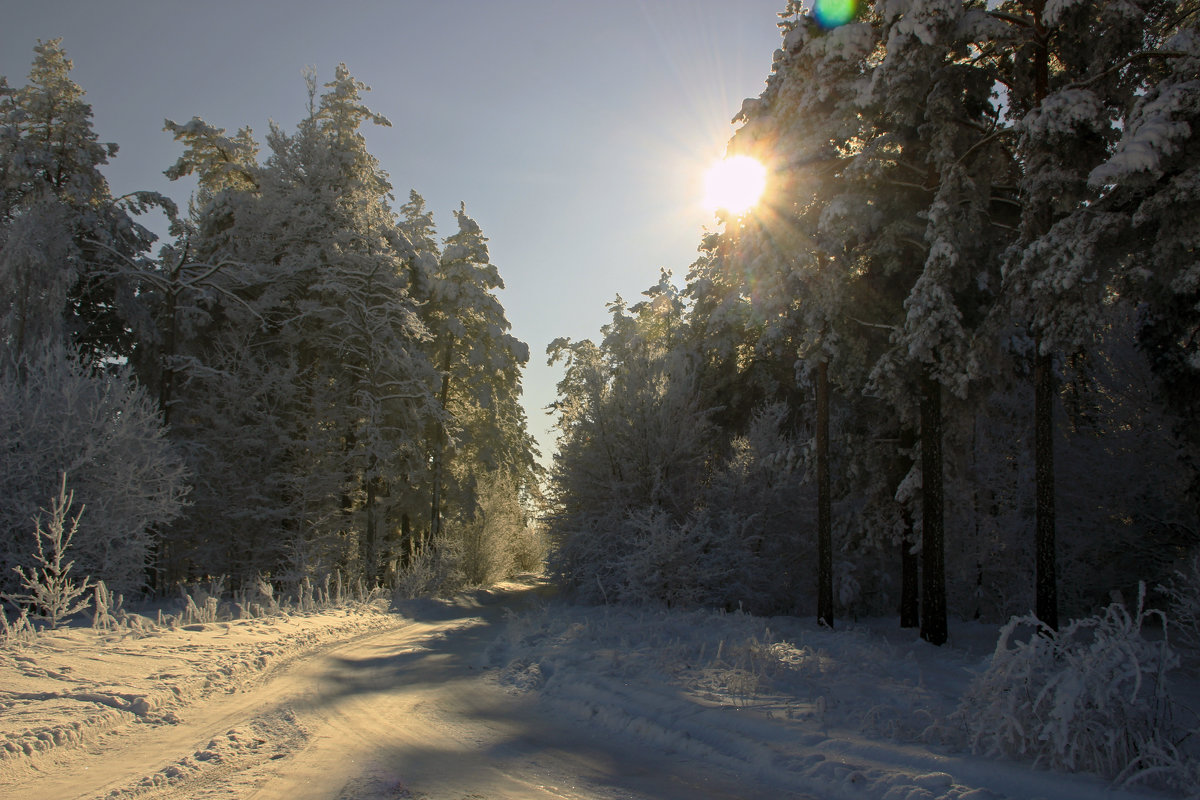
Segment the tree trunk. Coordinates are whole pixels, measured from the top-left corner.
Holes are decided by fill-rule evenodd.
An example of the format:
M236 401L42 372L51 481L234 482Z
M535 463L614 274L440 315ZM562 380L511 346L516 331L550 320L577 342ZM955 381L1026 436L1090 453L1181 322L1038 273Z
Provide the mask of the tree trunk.
M441 522L442 486L444 467L444 452L447 439L444 421L438 421L433 460L433 481L431 507L430 542L435 541L440 533ZM442 368L442 383L439 395L440 410L446 414L449 393L452 340L445 346Z
M921 557L922 586L920 635L922 639L936 645L944 644L948 639L945 582L944 547L941 385L927 374L922 379L920 402L922 475L922 550Z
M831 492L829 466L829 399L828 366L827 361L821 361L817 370L816 403L817 407L816 444L818 503L818 624L832 628L834 623L831 517Z
M919 557L915 549L917 544L912 515L908 507L901 505L900 509L902 526L900 549L901 571L900 628L919 628L919 596L920 592L919 575ZM911 455L917 441L917 434L912 428L902 427L898 435L899 451L892 463L891 484L893 492L897 491L913 466Z
M401 565L406 568L412 564L414 553L414 545L412 537L412 530L410 514L406 511L401 514L401 550L400 555L401 561Z
M382 560L380 556L381 544L379 517L377 505L380 492L379 481L375 474L378 464L377 456L372 454L369 460L368 469L363 481L366 494L365 501L365 517L367 559L364 565L365 578L370 586L378 585L382 571Z
M1039 620L1051 630L1057 630L1058 622L1055 541L1055 498L1053 456L1053 404L1055 389L1052 355L1043 353L1042 342L1039 336L1034 371L1035 411L1035 501L1036 505L1035 556L1035 613ZM1048 33L1043 21L1044 1L1033 2L1034 20L1034 102L1037 107L1043 104L1049 92L1049 48ZM1045 226L1051 221L1043 220Z
M919 581L918 556L914 550L915 542L911 516L904 511L904 532L901 544L901 573L900 627L905 628L919 628Z
M1035 496L1036 500L1035 611L1037 618L1051 630L1058 630L1058 611L1056 565L1056 541L1053 408L1056 387L1053 370L1053 356L1039 353L1034 367L1035 399Z

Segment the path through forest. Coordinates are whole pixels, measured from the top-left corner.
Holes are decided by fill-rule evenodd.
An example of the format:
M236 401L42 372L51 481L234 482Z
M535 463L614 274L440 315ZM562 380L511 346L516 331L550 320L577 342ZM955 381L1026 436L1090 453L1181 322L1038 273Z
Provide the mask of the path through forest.
M745 781L694 759L646 747L646 743L609 736L580 720L554 717L530 695L513 693L488 666L488 650L505 623L506 612L528 605L536 589L529 586L511 586L505 590L466 598L453 604L420 603L404 611L412 623L382 633L372 632L327 647L282 667L263 682L181 710L177 725L137 726L104 736L86 746L39 761L38 771L0 789L3 798L252 798L260 800L423 798L430 800L491 800L495 798L725 798L779 795L778 786L757 791Z

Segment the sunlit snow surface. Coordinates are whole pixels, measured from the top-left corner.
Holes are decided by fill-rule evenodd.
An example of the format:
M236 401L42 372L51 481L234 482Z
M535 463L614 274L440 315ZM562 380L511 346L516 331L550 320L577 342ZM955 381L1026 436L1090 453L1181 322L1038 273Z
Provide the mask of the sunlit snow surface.
M883 800L996 800L1000 798L1071 800L1167 796L1150 791L1115 790L1099 777L1048 772L1020 763L983 758L966 752L951 716L973 677L986 668L996 643L997 625L952 622L950 644L939 648L921 641L914 630L899 630L894 619L841 623L838 631L818 628L813 621L784 617L765 619L739 614L641 610L613 607L576 607L553 604L515 619L493 653L512 692L536 693L546 707L625 737L721 766L766 785L819 798L879 798Z
M837 631L819 629L809 620L712 613L574 606L555 599L543 581L529 581L439 601L408 601L391 610L358 606L306 614L188 626L141 635L76 628L42 635L34 644L0 650L0 798L54 797L331 798L442 800L559 797L619 800L761 797L815 799L944 800L1161 798L1167 795L1113 790L1099 777L1060 774L962 752L947 718L995 645L996 626L955 624L947 647L932 647L888 620L841 624Z

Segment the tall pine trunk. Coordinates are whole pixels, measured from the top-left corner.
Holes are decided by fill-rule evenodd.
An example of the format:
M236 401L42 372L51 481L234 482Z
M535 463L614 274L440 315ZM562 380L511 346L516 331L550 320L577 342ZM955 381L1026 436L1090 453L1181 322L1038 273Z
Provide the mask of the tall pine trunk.
M918 628L920 623L919 614L919 597L920 593L919 574L919 557L915 549L917 543L910 509L902 505L901 510L902 533L900 546L901 566L900 627L905 628ZM894 461L891 484L894 492L898 489L913 465L908 455L898 454ZM900 449L903 454L911 453L917 441L916 432L909 428L902 428L898 438Z
M921 561L922 585L920 637L935 645L945 644L948 637L945 580L944 543L941 384L926 373L922 378L920 396L922 479L922 546Z
M1053 403L1056 390L1052 354L1044 351L1039 337L1034 368L1035 414L1034 424L1035 430L1035 613L1039 620L1051 630L1058 630L1058 619L1056 560L1055 480L1053 461ZM1049 34L1043 23L1044 2L1038 0L1033 5L1035 24L1034 73L1034 101L1037 108L1043 104L1049 92ZM1040 224L1049 225L1044 219Z
M1052 355L1038 353L1034 369L1035 397L1035 498L1036 502L1035 563L1035 612L1038 619L1051 630L1058 630L1057 572L1056 565L1056 529L1053 408L1056 391Z
M822 359L817 369L816 404L816 443L818 506L818 624L832 628L834 623L833 602L832 536L831 525L831 492L829 462L829 398L828 363Z
M441 513L445 450L447 440L445 422L438 419L433 462L432 491L430 525L430 542L436 542L441 531ZM442 383L439 395L440 411L447 414L453 339L447 343L443 353L442 376Z
M906 510L904 516L904 530L901 543L901 579L900 624L901 628L916 628L920 625L919 614L919 581L918 554L914 551L915 543L912 519Z

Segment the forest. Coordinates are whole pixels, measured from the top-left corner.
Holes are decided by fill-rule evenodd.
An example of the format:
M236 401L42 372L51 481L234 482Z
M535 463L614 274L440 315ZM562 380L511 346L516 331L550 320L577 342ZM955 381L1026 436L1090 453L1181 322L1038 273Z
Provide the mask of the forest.
M163 122L180 153L164 174L196 185L185 207L157 191L114 196L102 172L118 145L101 142L61 39L38 41L26 84L0 79L0 639L25 646L94 602L93 626L105 636L122 596L147 600L182 596L191 605L163 630L203 633L233 596L291 597L308 613L323 599L458 596L464 619L486 622L463 591L531 572L525 592L547 575L559 601L514 620L485 654L500 660L503 692L543 692L599 726L654 713L665 735L678 736L680 691L655 712L630 685L666 673L709 703L787 684L823 742L831 709L864 737L969 750L1196 795L1196 712L1185 704L1200 664L1200 0L878 0L873 3L788 1L763 93L742 103L726 153L759 164L766 179L757 203L720 209L681 276L666 268L635 302L617 296L596 339L556 338L544 354L559 369L552 464L543 468L521 399L530 347L513 335L483 229L460 204L447 235L415 189L401 202L363 132L392 123L366 105L367 86L340 64L326 83L305 72L307 112L293 128L229 131L198 118ZM920 660L954 677L938 712L880 709L927 699ZM985 665L964 668L953 627L996 642ZM162 242L145 215L168 221ZM776 641L768 625L796 633Z
M1048 628L1178 579L1195 586L1200 476L1200 224L1200 7L1194 2L967 2L878 2L836 23L794 1L782 15L782 40L762 94L743 103L728 153L759 159L769 176L763 199L705 236L683 282L667 272L632 305L618 296L598 340L556 340L548 354L566 369L557 400L559 445L551 474L555 575L590 600L699 605L838 620L891 614L933 644L945 643L947 617L996 621L1031 612Z
M273 125L264 152L248 128L231 135L198 119L165 123L182 150L168 177L195 176L198 187L183 213L169 197L147 191L113 198L101 170L118 146L100 142L61 40L38 42L27 86L0 85L0 323L5 346L0 373L0 589L12 595L41 535L77 517L69 555L76 572L123 594L170 593L178 584L226 576L235 588L262 579L292 590L304 579L393 586L402 573L418 592L445 586L486 584L517 570L538 569L545 550L532 518L540 471L519 396L528 347L514 337L496 291L504 286L479 225L460 207L451 234L440 238L432 214L415 191L397 208L387 176L366 148L361 126L391 124L364 104L365 86L340 65L328 84L307 72L308 113L292 133ZM166 214L171 240L158 247L139 215Z
M117 147L99 141L60 40L38 42L27 86L0 85L0 279L4 283L0 580L10 597L32 553L31 525L60 493L79 513L74 569L120 592L167 592L180 583L227 575L236 587L263 577L283 587L328 578L422 591L481 584L543 564L579 600L736 609L838 620L891 614L933 644L945 643L948 616L997 622L1030 611L1049 629L1149 588L1194 585L1200 487L1200 310L1197 23L1196 2L921 2L867 5L839 20L793 1L780 15L781 41L761 96L744 101L728 151L763 163L767 193L748 211L721 212L682 281L666 270L635 304L616 297L598 341L556 339L546 353L563 371L555 406L559 446L544 476L519 398L529 347L511 335L482 228L460 206L452 235L442 236L416 190L402 204L365 142L362 126L391 124L364 104L367 87L340 64L327 84L306 72L308 111L292 133L273 123L262 146L247 127L232 134L199 119L164 124L182 151L166 175L197 181L185 212L161 193L111 196L101 170ZM161 246L138 218L165 213L171 234Z

